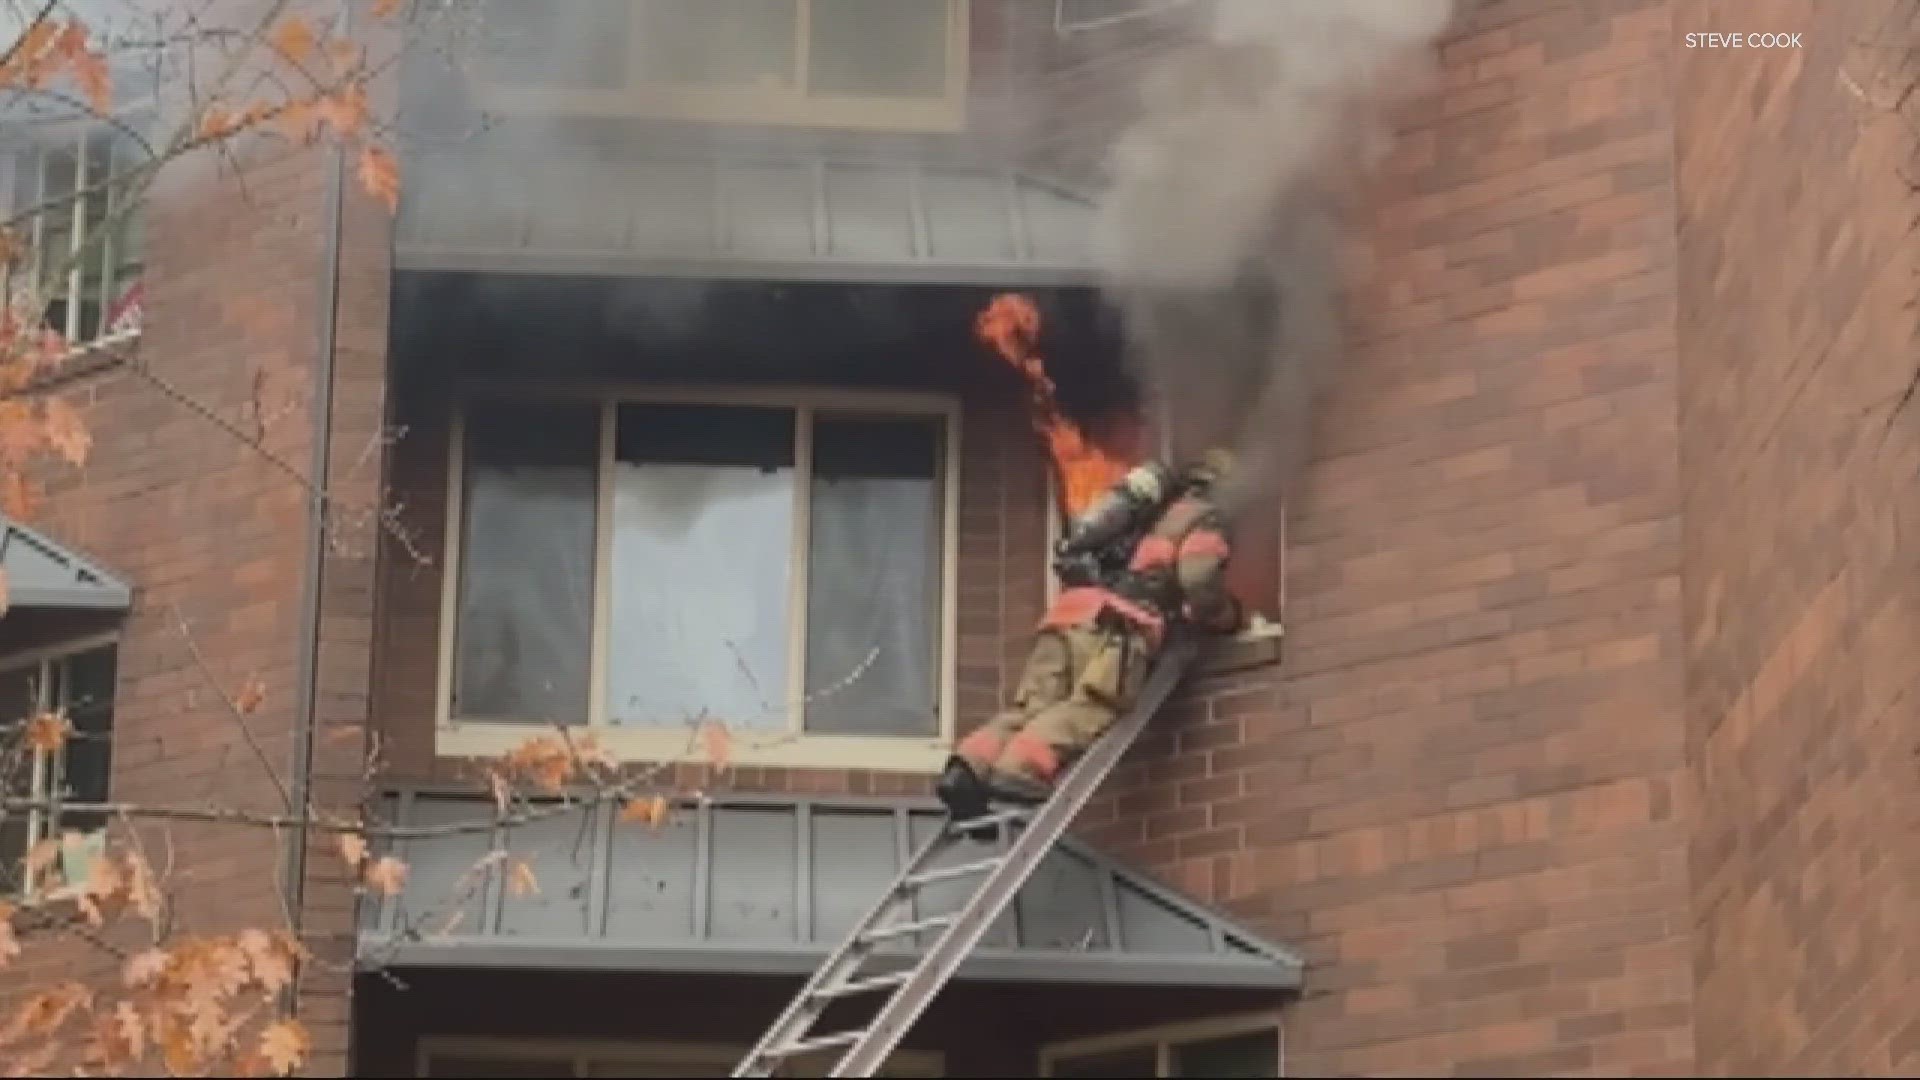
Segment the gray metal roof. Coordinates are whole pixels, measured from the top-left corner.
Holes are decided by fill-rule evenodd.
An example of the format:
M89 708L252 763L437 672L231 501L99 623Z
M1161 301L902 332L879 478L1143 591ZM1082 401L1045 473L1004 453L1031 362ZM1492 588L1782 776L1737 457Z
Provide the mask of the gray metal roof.
M425 149L407 164L411 175L396 234L396 264L404 269L872 283L916 282L997 285L1082 284L1091 280L1089 241L1094 208L1085 198L1027 175L991 168L782 155L683 154L624 161L588 150L514 153L480 144Z
M678 808L673 821L657 830L616 820L611 808L586 808L520 826L505 836L471 832L402 841L394 853L410 867L405 890L392 900L363 903L359 952L364 964L787 975L809 973L891 881L904 861L944 820L937 807L917 802L739 795ZM1070 839L1051 854L958 975L961 979L1291 989L1298 987L1301 961L1284 947ZM410 828L484 820L491 806L472 797L416 789L397 792L386 801L388 818ZM502 847L529 859L540 891L515 896L498 867L471 872L489 852ZM915 917L928 918L952 910L964 899L965 883L929 886ZM931 940L897 945L905 957ZM979 858L961 849L955 863Z
M12 608L58 608L123 611L131 605L131 589L125 582L43 534L4 516L0 516L0 567L5 570L7 603Z

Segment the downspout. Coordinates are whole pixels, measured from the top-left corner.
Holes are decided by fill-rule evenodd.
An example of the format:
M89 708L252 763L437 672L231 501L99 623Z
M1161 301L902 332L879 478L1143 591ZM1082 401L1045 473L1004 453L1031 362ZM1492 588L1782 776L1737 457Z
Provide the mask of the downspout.
M313 445L307 485L308 506L306 567L300 609L301 639L298 659L290 789L300 826L293 830L282 872L286 909L293 933L299 936L304 926L305 875L309 850L313 754L319 692L321 616L328 518L330 453L344 204L345 148L336 140L330 151L324 199L324 230L315 332L316 348L311 424ZM342 0L339 17L343 35L350 30L348 4ZM298 995L291 986L285 1008L288 1014L298 1013Z

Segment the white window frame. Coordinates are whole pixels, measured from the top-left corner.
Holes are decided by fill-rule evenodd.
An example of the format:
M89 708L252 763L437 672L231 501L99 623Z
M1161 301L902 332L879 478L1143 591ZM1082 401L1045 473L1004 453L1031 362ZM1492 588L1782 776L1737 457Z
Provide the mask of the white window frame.
M806 91L812 0L796 0L795 67L799 86L789 89L691 87L681 84L632 81L616 90L544 89L483 84L476 89L480 106L505 112L554 113L608 117L653 117L710 123L825 127L915 132L957 132L965 129L970 54L969 0L946 0L946 83L939 98L915 98L862 94L811 94ZM641 20L630 18L628 56L637 55Z
M65 639L55 644L19 651L0 658L0 674L12 673L27 667L40 667L40 674L36 689L35 714L57 710L64 712L70 702L51 700L50 693L52 680L48 676L53 667L78 655L105 647L117 647L120 639L119 631L109 631ZM52 801L64 775L65 756L63 747L55 751L33 750L27 798L39 801ZM25 851L29 852L43 840L57 836L58 815L38 809L28 811ZM4 723L17 725L29 717L6 717ZM69 688L62 682L62 695ZM37 890L27 889L27 896Z
M565 1039L524 1039L429 1036L417 1040L415 1076L432 1076L430 1065L435 1057L489 1057L501 1060L549 1061L568 1060L573 1077L586 1077L591 1066L630 1063L684 1068L699 1067L734 1068L751 1048L710 1043L644 1042ZM944 1077L944 1054L934 1051L896 1050L876 1075L883 1077L935 1078Z
M92 145L101 135L114 136L114 125L95 119L44 122L30 126L25 137L0 150L8 164L4 205L10 218L47 200L46 186L52 151L63 149L75 151L75 187L84 186ZM137 316L129 325L80 326L83 304L74 301L82 294L87 261L77 261L69 268L63 292L69 298L63 326L58 327L72 353L138 338L140 330ZM10 304L19 292L33 289L38 282L49 214L58 210L33 215L30 235L25 238L25 268L0 267L0 295ZM118 258L112 235L103 236L93 258L101 267L100 294L95 298L104 323L130 282L117 280ZM56 258L73 258L89 241L85 198L74 198L66 211L70 216L69 251ZM35 189L29 193L12 190L23 162L34 163ZM119 212L118 188L109 187L108 217ZM109 165L109 178L118 174L118 156ZM132 283L142 280L147 269L144 262ZM125 123L139 123L145 116L138 113ZM137 206L130 213L140 215L145 208Z
M1279 1076L1285 1076L1285 1041L1281 1013L1276 1010L1256 1013L1173 1023L1122 1033L1064 1041L1043 1046L1040 1051L1040 1077L1052 1077L1057 1064L1068 1060L1147 1048L1155 1049L1155 1077L1171 1076L1174 1049L1180 1045L1250 1034L1270 1029L1274 1032Z
M686 727L613 726L606 723L605 684L610 612L608 580L613 538L614 460L617 409L629 403L788 408L803 419L814 410L855 411L887 415L937 417L943 421L942 499L937 716L932 736L866 736L810 734L804 732L806 573L811 492L809 483L796 482L793 551L795 572L789 597L788 727L779 733L736 731L729 750L732 765L937 773L950 751L955 717L961 406L955 395L811 388L631 387L538 390L478 386L455 405L449 445L437 690L436 753L444 757L489 757L504 753L551 727L530 723L461 720L452 714L462 535L467 406L486 401L599 404L601 418L587 723L566 730L595 733L601 745L621 760L659 762L686 759L690 735ZM811 424L797 423L796 478L811 476Z

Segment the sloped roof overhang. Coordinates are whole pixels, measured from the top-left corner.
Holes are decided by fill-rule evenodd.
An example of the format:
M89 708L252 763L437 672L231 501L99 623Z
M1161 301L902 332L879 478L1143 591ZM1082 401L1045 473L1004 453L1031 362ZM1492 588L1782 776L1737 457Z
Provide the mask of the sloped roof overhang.
M405 829L440 833L399 841L395 854L410 866L405 888L397 897L363 904L358 953L362 965L790 976L810 973L944 818L936 805L914 801L740 795L682 807L660 830L619 822L611 805L579 806L506 831L483 827L492 805L468 795L411 787L389 795L386 815ZM961 980L1292 990L1300 984L1301 960L1282 945L1070 838L1056 847L956 976ZM531 860L539 892L515 893L496 865L474 872L490 852L503 847ZM928 887L918 918L950 911L964 899L964 885Z
M131 606L131 588L126 582L42 533L5 516L0 516L0 568L6 573L6 596L8 608L45 608L115 612L123 612Z

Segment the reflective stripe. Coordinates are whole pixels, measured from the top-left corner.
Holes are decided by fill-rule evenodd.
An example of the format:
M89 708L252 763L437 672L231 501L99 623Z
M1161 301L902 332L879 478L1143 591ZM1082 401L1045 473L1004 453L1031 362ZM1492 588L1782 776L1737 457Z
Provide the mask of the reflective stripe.
M1084 586L1063 590L1047 611L1041 623L1042 629L1056 629L1087 624L1095 620L1107 604L1107 591L1096 587Z
M1179 544L1178 557L1183 560L1189 558L1204 558L1224 561L1230 556L1230 544L1220 532L1209 529L1191 531Z
M974 731L964 738L955 750L956 755L964 759L978 772L990 767L1002 752L1004 745L1002 738L993 730L982 728Z
M1022 732L1009 741L1006 750L1006 757L1011 758L1016 766L1029 771L1036 778L1044 782L1051 782L1060 767L1060 758L1053 746L1041 738Z
M1128 568L1136 573L1164 567L1175 560L1177 551L1174 541L1166 537L1158 536L1149 536L1142 539L1136 547Z

